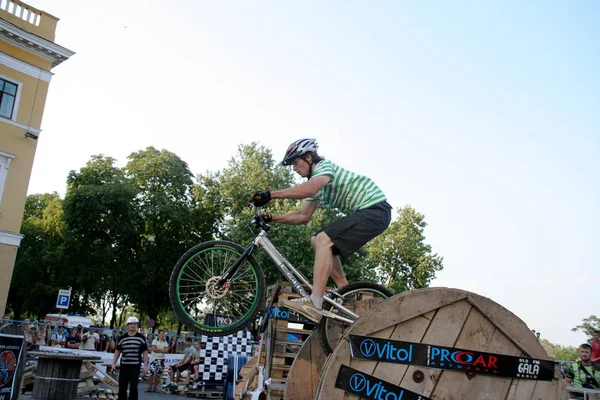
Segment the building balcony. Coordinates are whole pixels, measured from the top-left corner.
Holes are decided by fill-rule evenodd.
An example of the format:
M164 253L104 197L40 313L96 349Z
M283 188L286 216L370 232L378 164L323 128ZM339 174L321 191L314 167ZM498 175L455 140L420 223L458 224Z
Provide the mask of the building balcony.
M34 34L49 41L54 42L55 36L55 32L58 20L59 19L45 12L28 5L18 0L0 0L0 18L5 20L26 31Z
M54 44L56 25L57 27L58 18L28 5L18 0L0 0L0 40L10 44L16 47L50 62L49 66L39 65L38 66L47 70L58 65L73 55L75 53L55 43Z

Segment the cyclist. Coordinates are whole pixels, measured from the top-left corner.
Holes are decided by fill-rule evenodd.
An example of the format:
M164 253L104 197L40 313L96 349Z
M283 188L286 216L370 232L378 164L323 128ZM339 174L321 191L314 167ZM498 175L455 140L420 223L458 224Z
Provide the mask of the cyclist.
M310 297L284 301L280 304L298 312L317 324L326 311L322 310L323 296L330 275L338 287L349 284L341 267L341 259L345 259L382 232L389 226L391 218L391 207L381 189L369 178L349 171L318 155L318 144L315 139L301 139L292 143L286 151L282 164L293 166L294 171L302 177L308 179L305 183L289 188L271 191L257 190L250 200L255 206L264 206L272 199L305 199L300 209L284 214L263 214L264 221L291 224L307 224L321 202L326 206L341 211L345 216L318 232L311 240L315 255L313 277L313 289Z

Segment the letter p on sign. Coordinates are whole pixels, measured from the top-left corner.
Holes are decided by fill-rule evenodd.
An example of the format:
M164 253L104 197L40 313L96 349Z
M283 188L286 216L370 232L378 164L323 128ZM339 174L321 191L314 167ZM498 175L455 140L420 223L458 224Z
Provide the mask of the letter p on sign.
M60 289L58 295L56 307L62 309L68 309L70 301L71 294L71 290L66 290Z

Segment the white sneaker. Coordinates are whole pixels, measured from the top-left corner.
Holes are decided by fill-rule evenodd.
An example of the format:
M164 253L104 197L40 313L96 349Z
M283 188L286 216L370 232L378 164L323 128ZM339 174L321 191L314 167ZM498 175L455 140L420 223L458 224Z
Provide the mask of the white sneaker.
M280 305L287 308L297 312L306 318L315 323L319 323L322 317L322 310L317 309L309 297L301 297L301 298L290 300L285 300L281 301Z
M194 382L193 387L192 387L195 391L198 387L198 382Z

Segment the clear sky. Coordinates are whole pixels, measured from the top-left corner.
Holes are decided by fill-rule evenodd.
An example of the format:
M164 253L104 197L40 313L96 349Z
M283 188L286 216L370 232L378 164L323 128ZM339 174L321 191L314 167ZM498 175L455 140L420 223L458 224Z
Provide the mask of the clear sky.
M154 1L90 2L59 0L29 0L30 4L60 18L56 42L78 53L54 70L28 193L58 191L62 196L68 171L81 168L93 154L110 155L124 165L129 154L151 145L177 153L195 174L223 168L242 142L260 141L281 158L290 142L301 137L317 137L322 155L345 167L370 176L383 188L394 208L410 204L427 217L427 242L445 259L444 268L432 285L461 288L484 295L503 305L552 342L577 346L585 336L569 331L584 318L600 312L600 264L597 253L600 240L600 77L600 3L596 1L455 1L451 2L409 1Z

